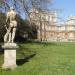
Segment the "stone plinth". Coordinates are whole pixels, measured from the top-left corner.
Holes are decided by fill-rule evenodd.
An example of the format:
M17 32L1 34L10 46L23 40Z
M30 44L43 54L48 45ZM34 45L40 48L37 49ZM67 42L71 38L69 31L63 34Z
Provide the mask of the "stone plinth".
M17 67L16 62L16 49L18 48L17 44L13 43L6 43L2 46L4 49L4 64L2 66L3 69L13 69Z

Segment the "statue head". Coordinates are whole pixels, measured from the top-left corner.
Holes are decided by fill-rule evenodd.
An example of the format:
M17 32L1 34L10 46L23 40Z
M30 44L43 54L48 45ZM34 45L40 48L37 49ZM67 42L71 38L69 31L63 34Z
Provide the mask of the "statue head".
M10 10L14 10L14 7L10 7Z

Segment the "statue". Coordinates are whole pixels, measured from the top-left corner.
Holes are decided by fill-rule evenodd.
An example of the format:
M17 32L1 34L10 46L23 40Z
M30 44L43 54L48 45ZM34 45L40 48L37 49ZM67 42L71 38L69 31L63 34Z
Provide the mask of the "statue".
M10 7L10 11L8 13L7 11L6 19L6 23L8 23L9 21L8 28L5 24L7 32L6 33L4 37L4 42L7 43L13 43L14 41L16 30L17 25L17 21L15 20L16 16L16 13L13 7Z
M7 12L6 19L6 26L5 24L7 32L6 33L4 36L4 45L2 47L4 50L4 62L2 66L3 69L13 69L17 67L16 62L16 50L18 47L19 46L15 43L14 42L15 35L17 26L16 15L16 13L13 7L11 7L9 12ZM8 26L7 27L7 25L8 25Z

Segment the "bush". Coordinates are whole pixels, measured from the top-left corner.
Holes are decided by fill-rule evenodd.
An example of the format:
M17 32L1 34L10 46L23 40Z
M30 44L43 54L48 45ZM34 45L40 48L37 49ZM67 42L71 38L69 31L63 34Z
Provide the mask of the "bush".
M37 36L37 28L35 24L30 24L28 20L23 20L18 14L16 18L16 19L18 23L17 28L15 41L18 42L24 41L28 39L35 39ZM5 19L6 21L6 17L5 14L0 12L0 42L3 42L3 39L6 32L5 26L4 25L6 24Z
M6 20L5 14L0 12L0 42L3 42L4 35L6 31L5 26L4 28L5 22L5 18Z

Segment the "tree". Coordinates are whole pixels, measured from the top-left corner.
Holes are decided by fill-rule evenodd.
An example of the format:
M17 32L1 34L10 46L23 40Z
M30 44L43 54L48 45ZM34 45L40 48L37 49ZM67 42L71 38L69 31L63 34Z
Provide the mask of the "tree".
M24 11L25 15L27 14L28 16L30 11L33 7L34 8L44 10L48 10L48 9L47 5L51 3L52 0L14 0L14 5L16 9L17 7L17 12L18 10L21 14L21 10L20 12L21 9L23 13Z
M0 12L0 42L2 42L4 37L4 35L6 31L5 26L4 28L5 22L5 17L6 19L5 14Z
M26 40L31 39L37 38L36 37L36 36L37 30L36 32L37 28L37 26L36 28L34 24L30 25L29 21L28 20L24 20L21 18L20 17L18 14L16 21L17 20L18 23L16 35L16 40L14 41L20 42L18 41L23 42Z
M51 3L51 0L19 0L22 1L22 4L23 4L23 8L29 17L29 10L30 10L30 8L34 8L38 10L38 13L39 15L37 16L36 10L34 10L35 15L38 17L39 20L39 23L40 23L40 41L42 41L42 17L41 16L42 11L48 11L47 5ZM35 27L36 28L36 25L34 24ZM46 32L46 29L44 33L46 34L45 32ZM28 3L29 3L29 6ZM26 2L27 1L27 2ZM32 25L32 24L31 25ZM44 26L45 27L45 26ZM45 29L45 28L44 29Z
M2 5L4 2L5 6L4 4L3 6L8 9L6 11L8 10L10 6L10 1L11 3L14 7L15 9L21 17L22 17L26 16L24 17L29 17L30 10L33 8L36 8L39 12L40 17L39 15L38 18L39 16L40 28L40 38L41 36L40 40L42 41L42 28L41 15L40 16L41 11L43 11L44 9L44 11L49 9L47 5L51 4L51 1L53 0L7 0L5 1L1 0L0 1L2 1ZM35 12L35 14L36 14L36 13ZM23 15L23 14L24 14L25 15ZM23 16L21 16L21 15L22 15ZM35 26L35 28L36 28L36 27Z
M20 18L19 14L17 17L17 22L18 22L16 35L16 40L17 42L21 41L19 42L23 41L29 37L25 37L26 33L28 36L29 23L27 20L22 20L24 19Z
M5 13L10 7L8 3L7 0L0 0L0 11L3 12L1 11L5 10Z
M9 9L10 5L10 3L13 5L16 10L20 15L24 13L26 15L24 16L29 15L30 10L34 7L38 9L44 10L48 10L48 6L46 5L51 4L51 1L53 0L0 0L0 8L4 9L2 8L3 6L6 10L7 11Z
M16 19L18 23L17 28L16 34L15 41L19 42L20 41L21 42L28 39L31 39L36 37L35 32L36 34L36 27L35 29L34 25L30 25L30 24L28 20L24 20L18 15L17 15ZM6 18L5 13L0 12L0 42L3 42L3 39L6 32L6 30L5 26L6 22L5 23ZM35 35L35 36L34 37L34 35Z

